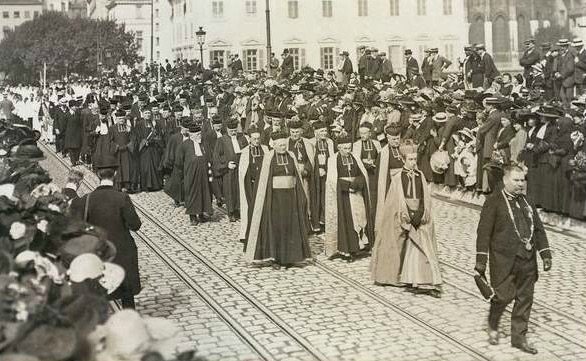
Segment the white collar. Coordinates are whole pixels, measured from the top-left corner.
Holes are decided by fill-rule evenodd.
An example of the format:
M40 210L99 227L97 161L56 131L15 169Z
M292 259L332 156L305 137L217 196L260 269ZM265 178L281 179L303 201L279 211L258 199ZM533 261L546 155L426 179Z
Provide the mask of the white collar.
M113 180L103 179L105 180L100 180L100 186L113 186L114 184Z
M67 183L65 186L66 189L71 189L75 191L77 191L77 186L73 183Z

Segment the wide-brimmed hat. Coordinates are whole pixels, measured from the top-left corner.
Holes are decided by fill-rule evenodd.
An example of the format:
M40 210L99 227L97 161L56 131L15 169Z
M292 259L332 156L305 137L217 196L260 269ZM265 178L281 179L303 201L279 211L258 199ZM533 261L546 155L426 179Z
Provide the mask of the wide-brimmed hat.
M103 262L97 255L90 253L86 253L76 257L71 263L67 272L70 280L76 283L80 283L87 279L97 279L102 286L106 289L109 294L115 291L123 281L125 276L125 271L121 266L108 262Z
M102 261L107 262L112 261L116 255L116 248L113 243L109 241L92 234L83 234L72 238L65 242L59 249L59 253L62 261L67 268L77 256L87 253L91 253L97 255Z
M552 105L546 104L545 104L541 106L540 107L536 113L537 115L548 118L558 118L563 115L557 108Z
M446 113L442 112L438 112L432 117L433 121L437 122L438 123L443 123L447 122L447 117Z

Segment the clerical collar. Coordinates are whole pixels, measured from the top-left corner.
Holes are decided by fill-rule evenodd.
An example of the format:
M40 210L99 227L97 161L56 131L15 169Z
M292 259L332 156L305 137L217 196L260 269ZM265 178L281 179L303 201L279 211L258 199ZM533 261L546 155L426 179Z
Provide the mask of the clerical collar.
M114 186L114 184L113 180L105 179L104 179L100 181L100 186Z
M65 186L66 189L71 189L75 191L77 191L77 186L73 183L67 183Z

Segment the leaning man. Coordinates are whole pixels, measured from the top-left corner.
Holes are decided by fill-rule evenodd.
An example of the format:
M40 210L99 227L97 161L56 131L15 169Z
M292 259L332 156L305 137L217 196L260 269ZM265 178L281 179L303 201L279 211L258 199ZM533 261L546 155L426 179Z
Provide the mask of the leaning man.
M490 283L496 294L492 299L488 318L489 330L488 328L489 344L498 345L498 325L507 305L514 299L511 321L511 345L527 353L536 354L538 350L528 343L526 337L531 309L533 302L534 286L538 278L537 261L537 252L542 259L544 271L549 271L552 265L552 257L544 227L534 206L530 204L522 193L525 185L525 170L518 166L510 166L505 168L503 182L504 187L487 198L483 206L477 232L477 250L475 270L484 276L487 260L490 260Z

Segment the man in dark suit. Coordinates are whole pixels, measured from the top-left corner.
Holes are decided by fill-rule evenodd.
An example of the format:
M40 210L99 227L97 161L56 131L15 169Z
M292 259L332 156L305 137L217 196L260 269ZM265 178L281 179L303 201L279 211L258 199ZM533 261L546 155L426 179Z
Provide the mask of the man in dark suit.
M411 84L414 74L419 74L419 65L417 61L412 55L412 50L407 48L404 52L405 57L406 61L406 74L407 82Z
M282 54L282 60L280 78L285 79L287 79L291 76L294 71L294 60L292 56L290 54L288 49L285 49Z
M500 319L508 304L515 298L511 319L511 345L527 353L536 354L538 350L527 342L526 336L533 299L535 282L538 280L537 253L542 257L544 271L549 271L552 264L552 257L544 227L535 207L529 203L523 193L525 186L525 172L520 166L507 166L504 172L503 183L504 187L487 198L483 206L477 231L477 249L475 270L483 276L486 271L486 262L490 261L490 283L496 294L492 299L488 318L489 328L488 332L490 345L498 345L498 327Z
M243 65L241 59L240 60L238 54L235 54L233 57L232 61L229 66L230 70L231 68L232 76L237 76L239 72L243 71Z
M478 129L477 134L478 165L477 172L477 190L481 192L487 193L491 191L488 182L488 176L485 172L484 165L489 162L492 156L496 140L501 124L502 113L499 109L503 101L502 99L494 97L487 97L484 101L486 112L488 114L486 119Z
M77 191L79 188L84 177L84 173L76 169L72 169L69 173L67 179L65 187L62 189L61 193L66 196L68 201L71 202L74 200L79 198Z
M559 58L559 64L557 77L559 78L561 82L560 95L563 105L566 109L570 107L570 103L573 98L575 78L574 74L575 66L575 61L574 56L570 50L569 52L569 40L565 39L561 39L557 42L561 50Z
M541 54L537 50L535 47L535 39L531 38L524 41L525 50L518 63L525 69L523 74L525 81L525 86L528 87L533 83L533 77L531 76L532 66L539 62L541 58Z
M574 40L573 44L572 44L576 51L575 60L574 78L576 93L575 91L576 96L580 96L583 90L584 78L586 74L586 49L584 49L583 42L580 38L579 40Z
M125 271L125 279L118 289L110 295L110 299L121 299L123 308L135 308L134 296L140 292L141 288L138 265L138 256L136 244L129 231L138 231L141 226L141 221L129 196L125 193L117 191L114 187L115 168L111 165L115 165L114 160L110 160L99 165L97 174L100 180L100 185L91 193L72 202L70 211L73 216L79 219L101 228L107 232L108 238L115 245L117 252L113 262L123 267Z
M479 68L484 76L483 84L483 88L485 89L489 88L496 77L500 74L495 65L493 59L491 55L487 53L484 44L479 44L475 46L480 58Z

